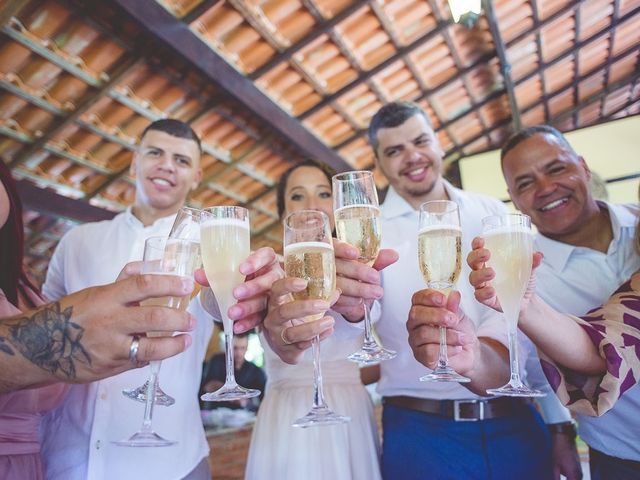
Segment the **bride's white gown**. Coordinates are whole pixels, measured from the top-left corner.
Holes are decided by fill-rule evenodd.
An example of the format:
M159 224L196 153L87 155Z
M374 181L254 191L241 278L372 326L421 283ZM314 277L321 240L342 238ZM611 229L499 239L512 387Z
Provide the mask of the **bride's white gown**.
M307 413L312 405L313 391L313 369L311 348L307 350L302 361L297 365L286 364L270 349L265 339L261 338L265 353L265 362L267 377L266 393L260 407L252 437L245 478L249 480L376 480L381 478L379 466L380 449L372 402L369 394L360 381L358 364L345 360L347 356L360 348L362 344L362 335L340 340L335 334L321 342L322 369L325 399L328 405L334 412L351 417L351 422L341 425L319 426L302 429L291 426L294 421Z

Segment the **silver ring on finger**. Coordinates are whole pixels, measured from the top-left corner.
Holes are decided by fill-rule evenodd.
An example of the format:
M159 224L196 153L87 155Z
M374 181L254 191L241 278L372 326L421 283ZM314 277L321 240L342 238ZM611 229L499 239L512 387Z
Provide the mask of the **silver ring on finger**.
M137 367L143 366L144 362L141 362L138 358L139 344L140 338L138 335L134 335L132 339L131 344L129 350L129 359L134 366Z

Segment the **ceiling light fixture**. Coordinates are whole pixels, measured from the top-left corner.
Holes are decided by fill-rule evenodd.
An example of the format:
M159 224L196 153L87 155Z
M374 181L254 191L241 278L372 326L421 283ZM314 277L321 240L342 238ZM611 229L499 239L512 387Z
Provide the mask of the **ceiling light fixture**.
M473 27L479 18L481 11L481 0L448 0L449 6L455 23L459 23L469 28Z

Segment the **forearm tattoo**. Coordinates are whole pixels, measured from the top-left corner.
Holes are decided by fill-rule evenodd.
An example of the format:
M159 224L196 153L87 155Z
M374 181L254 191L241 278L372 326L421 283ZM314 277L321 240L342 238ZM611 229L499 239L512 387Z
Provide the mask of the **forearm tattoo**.
M24 357L34 364L60 378L76 379L76 362L91 364L91 357L82 344L82 337L85 329L71 320L73 307L61 310L59 302L46 305L28 317L21 317L5 322L8 329L8 337L0 337L0 352L10 355L14 355L14 349L21 353Z

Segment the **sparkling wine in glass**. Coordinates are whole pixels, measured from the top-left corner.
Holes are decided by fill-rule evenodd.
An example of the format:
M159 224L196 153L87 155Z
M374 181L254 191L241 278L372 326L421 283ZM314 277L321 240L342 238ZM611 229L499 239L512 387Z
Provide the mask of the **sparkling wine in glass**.
M194 208L184 206L177 213L176 218L169 234L169 238L177 238L185 240L191 240L199 244L200 240L200 220L201 210ZM122 390L123 395L134 400L144 403L146 402L146 392L148 391L150 378L144 384L136 388ZM158 383L156 391L155 405L164 406L170 406L175 403L175 399L163 391L160 386L158 378ZM193 294L197 294L196 289Z
M529 216L521 214L506 214L486 217L482 221L485 246L490 252L490 258L487 264L495 270L495 277L492 284L495 289L506 319L508 336L510 364L510 381L502 387L495 389L488 389L486 393L490 394L519 397L536 397L545 396L543 392L532 389L523 383L520 377L517 334L517 325L521 302L531 276L533 247L533 235Z
M145 241L145 245L142 270L142 274L156 274L184 276L193 277L193 272L201 266L199 244L190 240L174 239L169 239L165 237L150 237ZM142 428L127 439L113 442L118 446L139 447L157 447L174 445L176 441L168 440L153 431L152 426L152 418L156 397L156 392L161 361L150 361L150 375L145 394L145 408ZM190 294L182 297L167 296L148 299L140 303L143 306L162 306L185 311L190 301ZM167 332L146 332L146 337L155 337L166 336Z
M448 297L461 272L461 231L458 206L455 202L438 200L423 203L420 208L418 243L418 261L423 276L428 287L439 291ZM436 368L430 373L420 378L421 381L453 382L469 382L470 379L457 373L448 363L446 336L446 327L439 327L440 336L439 355Z
M314 299L329 300L336 287L336 276L335 257L332 243L329 219L325 213L313 210L301 210L286 217L284 223L284 255L286 276L301 278L307 281L307 286L303 291L292 293L294 300L307 300ZM314 372L314 392L312 408L307 414L294 422L295 427L305 427L346 423L350 418L334 413L327 405L324 398L320 356L320 342L317 335L312 341L312 349ZM304 321L313 321L322 318L324 312L307 317Z
M353 171L336 175L332 178L334 213L337 238L356 247L360 250L359 261L370 266L374 263L379 253L381 241L381 224L377 193L372 173L368 171ZM374 364L396 357L396 352L383 348L374 338L371 324L370 313L367 303L363 301L364 307L364 322L365 332L364 343L361 349L347 357L352 361L365 364Z
M236 301L233 295L233 289L244 281L244 277L239 270L239 266L250 254L250 234L249 213L247 209L237 206L215 206L202 211L200 229L202 258L206 276L219 305L222 318L225 338L226 360L226 377L225 384L215 392L210 392L201 396L202 401L229 401L259 396L261 392L256 389L248 389L238 385L235 379L233 348L233 323L228 316L228 310Z

